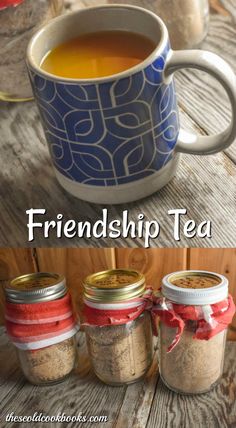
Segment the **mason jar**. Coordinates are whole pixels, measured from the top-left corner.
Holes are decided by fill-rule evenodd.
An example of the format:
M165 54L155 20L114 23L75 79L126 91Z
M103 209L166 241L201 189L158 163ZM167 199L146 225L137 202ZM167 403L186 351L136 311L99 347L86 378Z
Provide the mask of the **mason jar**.
M209 0L121 0L107 0L110 4L114 3L131 4L147 8L157 14L165 23L169 32L172 49L185 49L197 47L203 40L207 34L209 23Z
M26 49L29 41L33 34L40 26L61 13L64 0L3 0L0 3L0 73L1 77L0 84L0 100L9 101L24 101L32 98L33 96L25 62Z
M93 369L97 377L106 384L115 385L121 385L133 383L141 379L145 376L151 365L153 357L153 345L152 326L150 312L149 290L145 290L145 279L143 275L134 270L122 269L118 269L97 273L87 277L84 282L84 321L88 350L89 355Z
M227 326L231 321L235 311L235 307L232 298L228 294L228 281L224 276L206 271L183 271L168 275L163 279L162 288L162 296L159 300L157 312L160 318L159 331L159 367L162 380L169 389L182 394L197 394L207 392L216 386L222 376L224 360Z
M78 329L75 318L73 314L71 300L66 285L64 277L53 273L36 273L18 277L13 280L5 287L6 303L5 317L7 333L17 352L18 357L21 369L25 376L31 384L41 385L57 383L62 381L67 378L75 366L77 358L77 352L75 336Z

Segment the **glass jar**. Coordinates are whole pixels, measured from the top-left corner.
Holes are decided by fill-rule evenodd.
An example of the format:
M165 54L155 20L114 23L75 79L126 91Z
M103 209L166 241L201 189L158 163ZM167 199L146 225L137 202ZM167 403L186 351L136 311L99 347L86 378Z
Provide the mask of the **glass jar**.
M6 321L6 328L10 339L15 346L21 368L26 378L32 383L38 385L57 383L67 378L75 366L77 355L77 351L75 337L77 330L76 322L72 312L72 307L70 297L67 290L64 277L55 274L45 273L36 273L18 277L5 287L6 303L6 309L5 313Z
M131 4L144 7L152 11L162 18L168 28L172 49L186 49L196 47L201 43L207 34L209 21L209 0L122 0L122 3L118 0L108 0L109 3L114 3Z
M98 378L106 384L115 385L129 384L137 381L143 378L146 374L151 365L153 357L153 343L152 326L150 313L147 308L148 302L145 297L145 281L144 276L135 271L129 270L113 270L95 274L86 278L84 284L85 291L84 296L84 308L85 328L88 350L94 372Z
M45 385L59 383L67 378L75 367L76 357L76 344L75 337L72 337L56 344L48 346L44 348L35 350L23 350L16 347L19 362L23 373L29 382L36 385Z
M0 83L0 100L9 101L24 101L32 98L33 96L25 62L25 55L27 46L30 39L33 34L40 26L61 13L64 1L62 0L12 0L4 1L0 2L0 74L1 78Z
M186 271L167 275L163 280L162 292L163 296L160 300L158 313L160 317L159 332L159 365L161 378L168 388L176 392L184 394L197 394L210 391L219 381L222 376L226 338L226 330L225 325L232 320L235 309L232 298L228 296L228 281L223 276L204 271Z
M193 323L189 322L186 326L180 341L172 351L168 353L167 350L176 335L176 329L167 326L164 322L160 322L160 353L159 358L161 378L168 388L176 392L188 394L197 394L209 391L216 386L222 375L223 370L224 354L226 338L226 330L223 331L216 335L208 341L192 339L196 333L196 327Z

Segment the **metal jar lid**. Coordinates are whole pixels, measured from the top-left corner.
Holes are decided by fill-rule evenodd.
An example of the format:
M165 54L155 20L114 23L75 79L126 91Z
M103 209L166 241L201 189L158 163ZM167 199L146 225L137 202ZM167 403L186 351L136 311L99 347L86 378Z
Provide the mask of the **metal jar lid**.
M96 273L86 277L83 283L84 289L84 296L86 300L97 302L102 302L106 303L122 301L131 299L142 295L145 289L145 279L144 275L134 270L128 269L114 269Z
M162 294L168 299L176 303L188 305L207 305L219 302L227 298L228 294L228 282L227 278L220 274L208 271L194 270L188 270L184 271L180 271L169 274L162 279Z
M33 273L21 276L20 276L12 280L8 285L4 287L5 294L8 301L14 303L35 303L48 301L55 300L64 296L67 292L66 283L64 276L58 274L52 273Z

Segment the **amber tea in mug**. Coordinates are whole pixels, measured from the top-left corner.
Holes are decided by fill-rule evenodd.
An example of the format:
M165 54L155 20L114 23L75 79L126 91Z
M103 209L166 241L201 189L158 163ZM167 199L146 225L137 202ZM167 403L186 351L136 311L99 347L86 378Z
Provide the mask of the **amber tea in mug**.
M147 58L155 48L155 44L148 38L142 35L125 31L104 31L81 35L57 46L46 54L41 63L41 68L50 73L61 77L83 79L104 77L118 73L133 67Z
M216 153L228 147L235 138L236 132L236 78L234 72L226 62L215 54L200 50L173 51L170 46L167 28L161 19L155 14L146 9L127 5L100 5L79 10L61 16L44 26L34 35L27 49L27 63L36 101L39 108L56 176L62 187L74 196L90 202L102 204L115 204L136 201L157 191L167 184L175 175L179 162L179 153L185 153L202 155ZM195 134L180 128L178 107L173 76L176 70L190 67L203 70L214 76L225 88L231 102L232 118L228 128L215 135L205 136Z

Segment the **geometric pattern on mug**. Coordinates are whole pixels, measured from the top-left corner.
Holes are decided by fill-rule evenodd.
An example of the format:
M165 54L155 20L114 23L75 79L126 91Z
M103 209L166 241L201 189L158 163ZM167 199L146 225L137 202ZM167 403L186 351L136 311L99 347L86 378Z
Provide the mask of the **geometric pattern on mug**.
M60 82L54 82L32 73L31 77L34 81L35 96L38 102L50 151L55 167L68 178L80 183L103 186L110 186L128 183L144 178L156 172L166 165L173 156L173 151L178 137L179 127L178 113L174 83L167 84L163 83L163 71L165 63L166 52L143 70L125 78L108 82L96 84L71 84Z

